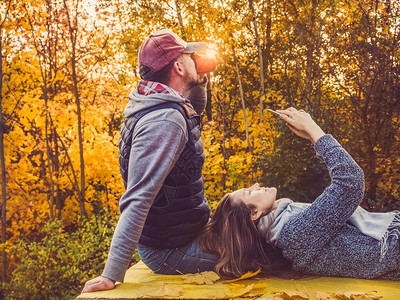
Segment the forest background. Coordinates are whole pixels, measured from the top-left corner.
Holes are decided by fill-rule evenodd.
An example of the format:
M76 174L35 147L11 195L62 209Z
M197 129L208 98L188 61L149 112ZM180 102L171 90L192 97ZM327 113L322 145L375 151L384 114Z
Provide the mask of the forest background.
M102 1L58 0L28 1L2 0L0 6L0 90L0 147L2 198L1 216L2 224L2 297L9 299L70 299L79 292L85 281L101 273L118 215L118 201L124 190L118 167L118 138L128 94L138 84L137 55L139 46L150 33L160 28L170 28L188 41L206 41L217 56L217 69L209 74L208 105L202 120L202 135L206 156L204 175L207 197L213 209L224 193L259 181L265 186L277 186L280 196L310 203L329 182L326 169L316 158L311 145L290 133L283 122L264 109L294 106L306 109L326 131L334 135L365 170L366 192L361 205L372 211L387 211L400 208L400 0L152 0L114 0Z

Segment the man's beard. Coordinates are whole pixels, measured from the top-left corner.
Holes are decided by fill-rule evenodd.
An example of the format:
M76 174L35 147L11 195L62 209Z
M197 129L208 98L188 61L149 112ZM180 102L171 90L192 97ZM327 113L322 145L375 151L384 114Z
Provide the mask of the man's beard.
M188 88L188 90L190 90L194 87L202 83L202 78L199 78L198 74L195 78L186 77L186 84Z

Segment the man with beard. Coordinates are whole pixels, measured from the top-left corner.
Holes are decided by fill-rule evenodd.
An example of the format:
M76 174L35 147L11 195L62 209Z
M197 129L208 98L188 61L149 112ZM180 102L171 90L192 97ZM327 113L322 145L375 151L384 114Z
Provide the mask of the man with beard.
M121 172L126 190L119 203L121 215L114 233L107 262L102 275L87 282L82 292L88 292L112 289L117 281L122 282L132 256L136 247L143 262L155 272L162 274L175 274L192 273L213 270L217 257L200 251L196 238L209 219L210 210L204 194L204 185L202 174L204 159L203 146L200 137L200 115L206 106L206 89L207 77L197 72L195 53L207 49L207 43L187 43L170 30L165 29L155 32L146 39L139 50L138 61L141 80L135 90L130 93L129 102L124 112L125 121L122 127L119 145L119 159Z

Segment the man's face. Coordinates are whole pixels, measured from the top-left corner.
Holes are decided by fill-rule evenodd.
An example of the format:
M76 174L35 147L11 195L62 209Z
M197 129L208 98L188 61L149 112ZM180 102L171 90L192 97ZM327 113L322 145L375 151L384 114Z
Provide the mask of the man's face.
M194 59L193 54L188 54L185 53L181 55L180 60L182 62L185 67L185 71L186 73L184 78L185 82L187 85L188 89L190 89L195 86L199 84L203 83L204 74L198 74L196 68L196 63Z

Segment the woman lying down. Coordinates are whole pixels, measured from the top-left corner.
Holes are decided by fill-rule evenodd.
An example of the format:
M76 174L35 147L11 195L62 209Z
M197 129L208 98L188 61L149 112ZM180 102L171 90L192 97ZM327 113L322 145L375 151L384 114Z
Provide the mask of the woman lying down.
M276 199L277 190L273 187L265 188L255 184L249 188L237 190L224 196L220 202L211 220L202 233L199 242L204 251L215 254L219 257L216 270L223 278L236 278L250 271L254 272L260 269L265 275L285 277L295 274L306 275L333 276L374 279L400 280L400 212L376 213L368 212L359 206L364 192L364 178L363 171L353 159L331 135L325 134L305 111L291 108L279 111L281 117L295 134L311 141L318 157L326 163L332 182L312 204L294 202L288 199Z

